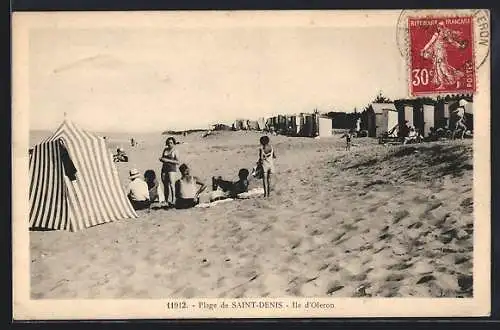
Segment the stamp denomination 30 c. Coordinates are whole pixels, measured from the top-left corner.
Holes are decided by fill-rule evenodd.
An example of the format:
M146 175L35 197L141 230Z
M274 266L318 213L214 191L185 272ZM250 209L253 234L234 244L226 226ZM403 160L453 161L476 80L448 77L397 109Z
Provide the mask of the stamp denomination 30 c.
M473 16L458 16L456 17L442 17L408 18L409 48L409 74L410 91L413 96L417 95L451 93L462 93L473 94L476 89L475 65L474 61Z

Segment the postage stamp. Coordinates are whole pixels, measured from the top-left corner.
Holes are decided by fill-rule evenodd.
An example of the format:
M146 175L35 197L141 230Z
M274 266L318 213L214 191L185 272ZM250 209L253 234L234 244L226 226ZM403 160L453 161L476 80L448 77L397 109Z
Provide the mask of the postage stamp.
M409 49L409 77L410 91L412 95L455 93L474 93L476 89L475 67L474 60L473 16L443 17L431 16L423 18L408 17Z

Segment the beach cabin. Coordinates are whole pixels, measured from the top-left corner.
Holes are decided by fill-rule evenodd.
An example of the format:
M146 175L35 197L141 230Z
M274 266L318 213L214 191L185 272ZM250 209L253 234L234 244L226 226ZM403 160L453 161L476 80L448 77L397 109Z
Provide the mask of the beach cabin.
M257 122L258 130L262 130L265 129L266 123L265 119L262 117L257 120Z
M465 115L466 125L468 129L472 132L474 129L473 110L473 102L467 102L466 106L465 107Z
M317 136L322 137L327 137L332 136L332 119L330 118L325 117L317 116Z
M233 125L233 129L236 130L241 130L243 125L242 120L238 119L234 121Z
M430 127L435 127L434 110L434 105L430 105L430 107L425 106L425 104L412 102L412 104L405 104L402 109L400 113L399 122L401 128L406 122L409 127L414 127L420 134L424 134L424 130L430 131ZM428 113L424 113L424 105L427 112Z
M300 125L298 126L300 126L299 135L302 135L305 129L306 117L304 113L301 113L299 116Z
M285 126L285 117L282 115L278 115L277 118L277 122L275 127L277 131L281 133L284 130Z
M276 131L276 117L271 117L266 120L266 124L265 124L268 130L274 129L272 130Z
M269 117L271 118L267 118L266 121L265 125L267 129L271 129L269 128L273 127L273 117Z
M259 130L259 126L258 121L253 121L249 120L248 123L248 129L251 130Z
M296 136L298 135L300 131L301 123L300 116L295 115L291 115L288 121L288 134L292 136Z
M422 135L425 137L429 136L430 130L431 128L435 128L436 127L435 120L435 106L431 104L423 104L422 112L423 116Z
M370 107L367 112L368 135L371 137L377 137L389 131L398 125L398 112L394 104L395 103L372 103Z
M406 117L404 118L409 121L409 125L413 126L418 132L424 136L429 134L425 135L425 130L430 131L429 129L434 126L433 124L434 120L429 118L433 115L434 107L426 109L433 111L432 112L428 112L427 116L428 120L428 125L432 125L427 127L425 120L425 114L424 110L428 104L419 103L413 106L413 111L412 116Z
M295 120L295 134L298 135L301 129L302 125L301 116L294 116Z
M436 104L435 109L435 117L434 124L436 129L440 128L447 129L449 126L450 113L449 108L449 102L448 102L441 101Z
M303 114L303 122L302 129L300 133L301 136L310 137L312 137L314 133L314 120L313 115L309 114Z
M403 122L406 121L409 127L410 126L414 126L414 107L411 105L405 105L404 108L404 114L403 118L404 118Z
M285 116L287 115L283 116L283 126L282 131L283 129L282 133L286 135L288 135L289 131L289 116Z
M243 130L247 130L249 129L248 122L249 124L249 120L243 120L241 121L242 123L242 128Z
M289 115L291 116L286 116L286 129L287 135L294 135L295 133L295 121L293 118L293 116Z
M399 123L401 127L404 125L406 120L408 126L413 127L423 136L426 137L430 134L432 128L437 128L443 125L444 115L443 107L438 103L430 101L418 101L411 104L405 104L400 113Z

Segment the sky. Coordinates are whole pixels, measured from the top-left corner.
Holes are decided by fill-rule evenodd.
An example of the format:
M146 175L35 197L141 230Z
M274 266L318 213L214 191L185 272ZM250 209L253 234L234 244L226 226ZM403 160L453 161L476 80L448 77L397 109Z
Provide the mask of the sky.
M390 98L405 97L407 89L404 62L396 46L394 27L260 27L256 26L231 28L133 28L64 29L46 28L31 31L29 41L29 73L30 129L56 129L66 114L68 118L90 130L105 132L147 132L177 129L205 128L210 124L221 122L229 123L238 118L254 119L287 113L311 112L315 107L322 112L335 111L352 111L355 107L362 108L381 91Z

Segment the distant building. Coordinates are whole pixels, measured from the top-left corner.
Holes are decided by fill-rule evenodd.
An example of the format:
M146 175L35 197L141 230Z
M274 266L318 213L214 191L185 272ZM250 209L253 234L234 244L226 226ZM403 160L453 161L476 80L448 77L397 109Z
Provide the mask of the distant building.
M453 129L454 127L456 118L453 113L459 105L460 98L452 99L438 99L436 100L428 98L424 99L418 99L398 100L396 108L398 109L400 126L407 122L409 126L415 127L424 137L428 136L432 128ZM473 101L468 101L465 107L465 115L466 125L469 130L473 131Z
M264 118L262 117L257 120L258 130L263 130L265 129L265 125L266 123Z
M302 113L298 115L280 115L273 117L267 119L266 124L267 129L271 130L280 134L291 136L302 136L306 137L327 136L332 135L332 119L318 114L320 113Z
M356 127L356 123L357 119L359 119L361 115L358 113L352 112L354 113L340 112L328 112L325 116L332 119L332 128L335 129L353 129Z
M380 136L384 133L389 131L398 126L399 122L399 118L398 111L393 103L372 103L366 111L368 136L371 137L376 137Z
M317 126L317 135L321 137L327 137L332 136L332 119L325 117L317 116L318 123Z

